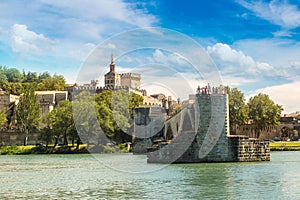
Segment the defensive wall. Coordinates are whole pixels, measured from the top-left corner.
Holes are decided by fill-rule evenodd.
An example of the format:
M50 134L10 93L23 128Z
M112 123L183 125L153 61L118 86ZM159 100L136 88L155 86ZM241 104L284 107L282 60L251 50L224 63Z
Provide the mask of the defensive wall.
M18 129L1 129L0 132L0 145L5 145L9 146L14 145L23 145L24 143L24 132ZM41 135L37 132L33 132L28 134L28 138L27 143L29 145L35 145L41 142L43 142L39 139L39 135Z

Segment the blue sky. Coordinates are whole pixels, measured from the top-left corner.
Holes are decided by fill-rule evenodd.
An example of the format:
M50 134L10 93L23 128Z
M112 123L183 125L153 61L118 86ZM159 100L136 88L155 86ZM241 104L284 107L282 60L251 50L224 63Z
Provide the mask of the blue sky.
M247 98L260 92L267 93L278 103L283 105L286 113L300 110L299 100L300 72L300 0L292 0L255 1L249 0L223 0L207 1L191 0L187 1L171 0L143 0L139 1L127 0L67 0L63 1L55 0L1 0L0 5L0 64L26 71L50 72L64 75L69 83L74 82L86 58L97 46L115 35L135 28L152 27L167 28L187 35L200 44L206 52L214 61L224 84L237 87L245 93ZM136 53L131 53L125 58L119 60L120 72L127 71L130 64L135 63L142 65L148 62L150 67L153 61L186 69L183 60L174 54L157 49ZM197 85L198 78L185 71L183 76L190 81L193 87ZM167 78L171 75L167 73L162 79L171 86L172 79ZM141 60L142 55L148 59ZM109 64L110 58L106 58Z

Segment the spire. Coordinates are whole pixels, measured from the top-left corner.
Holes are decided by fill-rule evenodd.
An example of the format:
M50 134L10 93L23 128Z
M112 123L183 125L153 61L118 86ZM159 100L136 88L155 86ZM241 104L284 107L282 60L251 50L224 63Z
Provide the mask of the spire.
M110 72L115 72L115 70L114 57L112 53L111 55L111 61L110 68Z
M114 57L112 53L111 56L111 64L114 64Z

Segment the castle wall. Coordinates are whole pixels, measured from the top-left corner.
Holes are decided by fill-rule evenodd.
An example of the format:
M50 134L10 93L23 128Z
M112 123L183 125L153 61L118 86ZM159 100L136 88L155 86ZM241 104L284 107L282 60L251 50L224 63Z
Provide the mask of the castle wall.
M126 73L124 74L120 74L121 80L121 86L126 86L130 88L137 89L135 90L140 90L140 84L141 76L140 74L132 73Z
M158 106L162 107L162 101L159 100L150 96L143 96L143 105L150 106Z
M24 132L19 131L21 130L15 130L5 129L0 131L0 144L9 146L10 145L23 145L24 143ZM29 133L28 135L28 139L27 144L30 145L34 145L43 141L39 140L39 133Z

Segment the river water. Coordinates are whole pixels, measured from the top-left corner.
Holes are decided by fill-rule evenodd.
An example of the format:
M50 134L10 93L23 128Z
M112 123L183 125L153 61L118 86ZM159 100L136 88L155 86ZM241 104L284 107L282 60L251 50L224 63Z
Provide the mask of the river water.
M0 199L300 199L300 151L296 152L271 152L271 162L249 163L214 163L159 165L155 164L147 164L145 156L124 155L110 154L93 156L88 154L82 155L33 155L11 156L0 156Z

